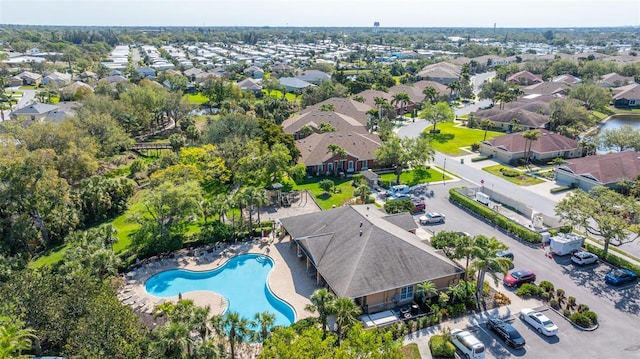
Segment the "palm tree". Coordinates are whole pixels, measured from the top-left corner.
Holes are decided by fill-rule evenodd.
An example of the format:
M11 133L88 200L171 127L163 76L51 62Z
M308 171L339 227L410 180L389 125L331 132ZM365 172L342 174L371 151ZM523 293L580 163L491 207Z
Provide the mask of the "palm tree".
M473 253L475 250L476 242L475 238L467 235L459 235L455 242L454 258L465 258L466 260L465 269L465 273L468 272L469 267L469 263Z
M208 305L204 307L194 306L190 320L189 326L199 333L200 337L203 342L207 339L209 332L209 318L211 311Z
M251 331L249 327L249 322L247 319L243 318L236 312L227 312L223 317L215 316L212 319L212 325L215 331L220 335L225 335L228 340L231 353L231 358L235 359L236 346L243 343L250 338Z
M387 101L385 98L379 97L375 97L374 99L374 103L378 109L378 122L381 122L382 118L382 112L385 105L389 103Z
M435 104L438 98L439 94L439 93L435 87L431 86L426 86L422 92L425 96L425 101L429 101L430 103Z
M372 192L368 185L364 184L357 187L354 191L354 195L359 197L361 204L365 204L368 197Z
M191 340L189 334L189 330L185 324L175 321L170 321L166 324L156 329L155 332L158 337L158 339L152 342L155 350L160 357L183 358L188 351Z
M276 318L274 314L266 311L263 312L254 314L254 321L250 324L254 327L259 329L255 331L256 340L258 340L263 344L269 336L274 326L275 320Z
M29 350L32 346L32 339L36 338L33 329L22 329L22 324L18 322L12 323L8 323L9 319L7 318L0 318L0 358L21 358L26 357L21 354L23 350Z
M530 161L531 154L532 142L537 140L541 137L541 133L540 130L536 129L535 130L531 130L525 131L522 135L523 138L525 138L525 165L528 165ZM528 143L528 150L527 147L527 141Z
M426 281L417 285L417 295L422 301L424 304L430 298L438 294L438 290L435 284L431 281Z
M512 262L509 258L496 256L498 251L506 249L506 246L494 237L488 238L482 235L479 235L474 238L476 245L472 254L474 258L472 264L472 268L478 272L477 277L476 294L478 302L479 303L484 285L484 278L486 273L489 273L497 285L499 278L497 272L505 274L512 264Z
M520 125L521 121L517 118L512 118L510 122L511 133L512 132L517 132L521 130L522 129Z
M346 158L348 154L347 153L341 146L334 144L329 144L327 147L328 152L332 153L334 157L335 156L338 156L340 159L340 167L344 170L343 166L344 158ZM335 174L337 174L339 168L337 166L334 170Z
M267 192L264 188L260 188L253 194L255 195L253 199L254 201L254 205L257 206L258 223L262 222L261 221L260 218L260 213L262 208L270 203L270 199L267 194Z
M352 299L348 298L338 298L333 304L332 312L336 318L336 329L338 337L338 344L343 336L344 327L345 328L349 327L354 324L358 321L357 316L361 314L361 309Z
M450 91L450 97L453 97L455 92L456 94L461 88L461 83L458 81L453 81L447 85L447 87Z
M394 95L393 95L391 103L392 105L396 105L398 106L396 114L397 112L398 114L398 110L402 110L401 115L405 114L404 113L404 109L411 101L409 95L405 92L400 92Z
M484 119L481 121L481 125L484 130L484 134L483 141L485 141L487 136L488 129L494 126L495 124L490 120L488 119Z
M322 326L323 332L323 339L326 338L328 316L332 311L331 309L336 298L334 294L329 292L326 288L321 288L315 291L314 291L310 298L311 304L306 305L304 309L312 313L318 312L319 317L319 321Z

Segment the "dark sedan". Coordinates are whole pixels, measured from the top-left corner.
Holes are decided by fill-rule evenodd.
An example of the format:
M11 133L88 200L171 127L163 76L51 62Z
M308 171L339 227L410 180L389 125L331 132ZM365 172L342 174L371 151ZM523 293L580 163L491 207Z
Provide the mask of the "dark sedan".
M522 348L525 344L525 340L517 330L510 324L499 319L495 318L490 318L487 323L487 328L495 333L504 340L506 344L514 348Z

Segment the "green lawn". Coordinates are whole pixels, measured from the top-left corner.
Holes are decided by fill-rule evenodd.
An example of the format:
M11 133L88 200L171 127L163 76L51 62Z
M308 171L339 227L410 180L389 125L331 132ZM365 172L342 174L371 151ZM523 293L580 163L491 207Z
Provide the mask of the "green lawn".
M435 150L453 156L462 155L466 153L459 148L463 147L467 147L474 143L480 143L484 138L484 130L478 129L472 129L465 127L455 127L457 124L449 122L449 123L439 123L436 128L441 131L439 134L431 135L432 139L432 145ZM487 131L486 140L496 137L504 135L502 132ZM434 127L431 125L424 130L428 133Z
M343 179L322 177L316 177L309 179L307 179L301 184L294 186L293 190L309 190L322 209L329 209L334 206L338 207L354 197L352 192L356 189L351 184L351 179L347 178ZM330 179L334 181L336 190L340 193L326 193L319 187L318 182L325 179Z
M29 268L40 268L46 265L49 266L59 263L63 258L64 254L68 248L69 244L65 244L53 248L44 253L34 261L29 261Z
M400 348L400 352L403 358L406 359L420 359L421 357L419 349L417 344L415 343L411 343Z
M510 167L502 165L496 165L482 168L483 170L503 179L507 180L518 185L525 186L533 185L545 182L544 181L524 173L516 177L506 176L500 170L519 171Z
M282 97L282 92L279 90L271 90L270 95L267 94L267 90L263 89L262 92L263 92L265 96L270 96L277 99L281 99ZM285 96L286 99L291 102L297 102L298 100L296 95L292 93L287 92Z
M199 93L196 94L187 94L183 95L183 98L186 98L190 103L198 105L202 105L206 103L209 99L203 95Z
M443 180L443 174L439 171L430 168L425 170L415 170L405 171L401 173L400 180L401 184L405 184L411 186L423 183L434 182ZM396 175L393 173L388 173L380 175L379 180L383 183L387 184L396 181ZM445 180L449 180L453 178L445 174Z
M20 86L19 89L24 90L36 90L37 88L36 86L28 85L26 86Z

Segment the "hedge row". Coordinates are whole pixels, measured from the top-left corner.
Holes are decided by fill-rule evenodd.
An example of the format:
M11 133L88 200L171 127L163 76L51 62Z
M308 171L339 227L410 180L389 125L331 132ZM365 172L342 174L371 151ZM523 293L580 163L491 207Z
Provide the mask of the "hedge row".
M471 157L471 162L477 162L485 160L492 158L492 157L490 154L489 156L483 155L484 156L479 156L472 158Z
M454 188L449 191L450 199L472 212L484 218L491 223L497 226L523 240L530 243L541 243L541 236L540 234L512 221L505 216L498 213L484 205L458 192L459 188Z
M557 193L565 191L572 189L572 186L559 186L550 189L550 193Z
M640 266L634 264L618 256L613 254L609 254L605 256L604 250L598 247L591 244L585 242L584 246L586 250L597 255L598 257L615 266L627 269L640 274Z
M452 343L447 340L443 335L432 335L429 340L429 347L433 358L455 358L455 348Z

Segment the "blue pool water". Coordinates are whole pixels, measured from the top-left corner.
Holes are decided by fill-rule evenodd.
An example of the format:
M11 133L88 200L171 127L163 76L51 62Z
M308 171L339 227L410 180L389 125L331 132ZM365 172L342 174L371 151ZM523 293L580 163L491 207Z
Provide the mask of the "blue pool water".
M237 312L246 319L252 320L255 314L267 311L276 315L275 325L287 326L295 322L295 313L291 306L273 295L267 284L267 277L274 264L271 258L257 254L247 254L234 257L221 267L214 270L198 272L185 270L171 270L159 273L151 277L145 284L145 289L152 295L159 297L169 297L187 293L191 291L209 291L217 293L225 297L228 302L227 310Z

